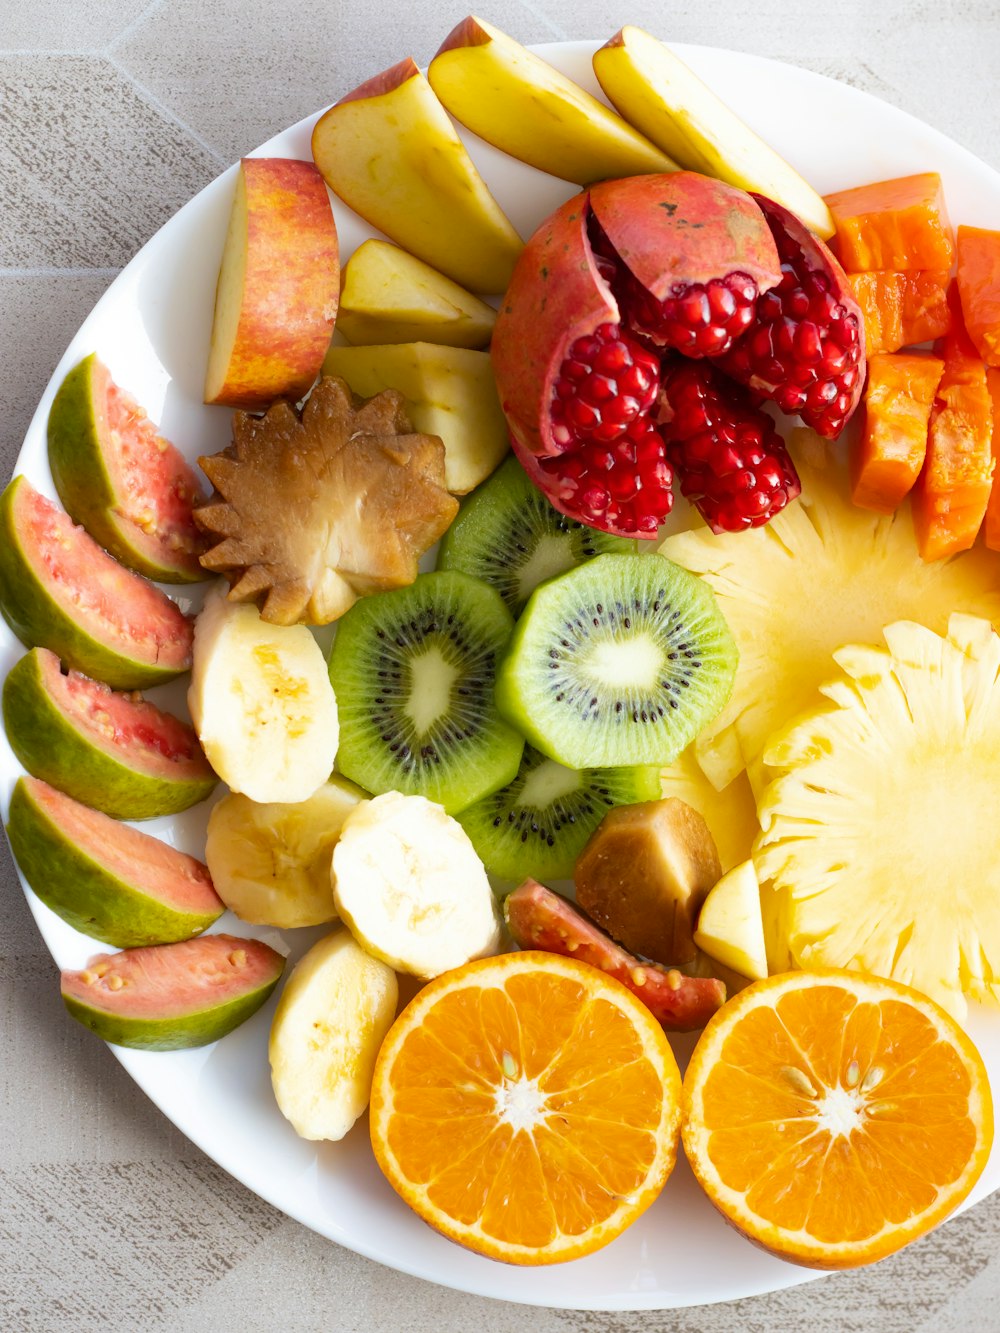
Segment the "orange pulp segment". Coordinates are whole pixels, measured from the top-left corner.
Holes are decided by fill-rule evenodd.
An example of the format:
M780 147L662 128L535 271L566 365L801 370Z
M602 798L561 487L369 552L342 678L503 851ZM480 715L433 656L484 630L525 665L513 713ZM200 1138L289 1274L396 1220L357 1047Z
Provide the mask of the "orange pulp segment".
M852 501L862 507L889 515L897 508L919 477L926 453L929 418L944 365L939 358L917 353L875 354L868 357L868 379L865 391L863 429L851 452Z
M931 172L874 183L841 191L825 197L836 226L834 250L846 271L951 269L954 252L952 231L947 215L940 175Z
M881 1259L927 1232L965 1199L987 1162L993 1135L992 1103L985 1066L971 1041L951 1017L919 992L900 984L838 969L773 976L744 990L711 1019L695 1049L684 1080L684 1147L697 1179L720 1212L748 1237L784 1259L819 1268L847 1268Z
M555 1263L589 1254L615 1238L654 1201L675 1163L680 1125L680 1076L666 1036L648 1011L624 986L583 963L543 953L527 951L475 961L436 978L416 996L389 1031L375 1066L369 1125L375 1157L394 1190L426 1221L454 1241L488 1257L522 1265Z

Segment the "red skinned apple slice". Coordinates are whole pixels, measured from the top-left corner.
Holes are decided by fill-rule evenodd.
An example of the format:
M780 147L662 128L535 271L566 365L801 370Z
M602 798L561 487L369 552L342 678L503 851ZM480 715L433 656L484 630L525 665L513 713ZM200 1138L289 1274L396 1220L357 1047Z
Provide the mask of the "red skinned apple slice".
M538 457L552 456L564 451L554 438L551 408L561 366L570 346L606 324L619 324L618 306L599 270L587 236L588 206L586 193L568 200L543 223L527 243L516 264L513 276L499 311L490 348L500 401L514 436L526 452Z
M21 778L16 785L11 802L7 832L15 858L26 880L40 899L78 931L119 947L185 940L206 930L225 910L204 864L155 838L85 806L36 778Z
M666 969L640 960L623 949L566 900L530 878L506 898L503 911L509 931L520 948L540 950L567 956L600 969L622 983L648 1007L661 1025L670 1030L687 1031L702 1028L726 1000L726 985L715 977L687 977L675 969Z
M174 1050L204 1045L221 1038L250 1017L263 1005L281 976L286 959L261 941L217 934L175 943L95 956L82 971L64 971L61 976L62 999L71 1015L101 1038L113 1044L145 1050Z
M5 730L13 751L28 772L91 807L119 819L145 819L179 812L207 798L217 781L192 727L135 695L118 692L75 671L63 674L58 658L46 649L35 648L16 663L4 681L2 701Z
M339 258L337 230L324 180L314 163L280 158L246 158L240 164L231 216L219 275L204 402L254 410L263 409L281 396L296 401L303 398L317 377L332 334L339 300Z
M133 689L166 682L190 667L193 630L189 620L172 600L140 576L123 568L52 502L34 490L22 475L9 484L0 498L0 612L24 644L49 648L69 666L117 688Z
M68 513L101 545L130 568L154 580L172 583L196 582L209 577L197 559L206 545L191 516L193 504L204 499L196 474L177 449L162 437L136 401L114 383L106 367L92 353L67 375L55 397L48 421L48 454L56 489Z
M827 439L839 435L859 404L865 380L865 337L863 316L848 278L828 247L807 229L791 212L773 201L756 195L780 253L782 273L780 284L757 303L757 323L735 343L719 364L728 375L774 401L783 412L800 416L805 423Z
M606 182L591 189L590 204L595 220L610 248L607 256L625 267L615 287L626 325L659 348L670 348L695 357L721 355L753 322L758 295L778 284L781 275L777 249L760 208L746 192L689 171Z

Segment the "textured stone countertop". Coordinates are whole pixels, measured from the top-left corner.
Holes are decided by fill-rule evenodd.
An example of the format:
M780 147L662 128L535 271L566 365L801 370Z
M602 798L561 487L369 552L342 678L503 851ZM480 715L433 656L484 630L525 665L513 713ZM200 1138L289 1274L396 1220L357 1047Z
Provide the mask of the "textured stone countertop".
M260 1201L199 1152L162 1117L104 1047L65 1017L54 969L25 905L5 844L0 855L2 905L0 1067L0 1327L12 1333L99 1330L350 1330L398 1327L417 1333L675 1330L949 1333L1000 1328L1000 1194L873 1270L831 1277L778 1295L686 1311L620 1315L534 1310L459 1294L398 1274L325 1241ZM175 210L238 156L408 52L424 63L465 10L456 3L280 0L0 0L0 446L4 475L9 475L35 404L73 332L122 266ZM483 13L523 42L600 36L631 20L669 38L765 54L839 78L922 117L1000 169L1000 13L995 0L829 0L823 7L796 0L677 0L668 7L653 0L495 0Z

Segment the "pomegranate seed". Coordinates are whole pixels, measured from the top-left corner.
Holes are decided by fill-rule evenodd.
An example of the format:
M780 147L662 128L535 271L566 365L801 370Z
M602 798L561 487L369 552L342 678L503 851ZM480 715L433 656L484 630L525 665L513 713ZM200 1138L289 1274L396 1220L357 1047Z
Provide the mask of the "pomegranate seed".
M622 305L625 320L631 330L659 349L670 348L693 358L715 357L727 351L735 339L746 331L754 321L758 295L756 283L747 274L735 272L703 284L676 284L668 298L657 300L629 274L620 277L616 292Z
M563 453L589 437L609 445L621 437L631 423L652 406L659 388L659 368L655 357L616 325L608 323L598 327L594 334L581 337L572 344L556 378L552 408L552 438L558 450Z
M791 459L771 419L749 403L736 386L729 386L706 364L677 363L672 368L665 367L660 409L668 457L678 475L682 494L691 499L715 532L738 531L766 523L800 492L800 484Z
M720 365L731 377L772 399L783 412L801 415L805 423L829 439L839 434L853 408L853 391L860 375L861 341L858 317L836 298L834 278L812 265L823 259L818 250L815 261L786 229L765 200L759 200L782 259L782 278L777 288L763 295L757 302L756 323L732 345ZM842 410L836 404L846 401Z

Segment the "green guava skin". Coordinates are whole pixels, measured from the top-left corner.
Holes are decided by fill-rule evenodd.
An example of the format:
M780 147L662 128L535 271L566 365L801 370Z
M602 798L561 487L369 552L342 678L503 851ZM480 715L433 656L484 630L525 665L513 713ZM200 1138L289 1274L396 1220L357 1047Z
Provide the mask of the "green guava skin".
M207 914L178 911L145 891L140 884L123 881L76 844L32 798L22 779L14 787L7 828L8 838L17 864L36 895L65 921L80 932L119 948L176 942L202 933L221 916L226 907L220 901L218 910Z
M7 676L2 693L2 714L8 741L21 764L31 774L86 805L117 819L142 820L181 812L206 799L217 785L217 778L189 779L162 777L146 773L96 746L57 706L47 691L37 649L22 656Z
M178 552L174 558L156 558L153 549L157 544L150 538L145 550L136 545L135 528L116 513L120 500L105 458L95 406L94 374L97 363L96 354L91 354L68 373L54 399L48 421L48 455L55 487L66 511L102 546L127 567L155 581L180 584L202 581L212 576L201 567L196 554Z
M139 689L164 683L175 678L189 668L164 667L129 656L108 646L80 627L52 597L24 551L15 521L16 500L25 482L24 476L17 476L7 487L0 498L0 612L17 637L28 647L41 646L49 648L66 664L97 680L119 689Z
M87 1005L63 993L63 1002L70 1015L105 1041L115 1045L150 1051L168 1051L192 1048L212 1043L235 1029L248 1019L266 1002L280 978L281 970L276 976L253 989L224 1003L194 1011L181 1017L176 1016L160 1019L132 1018Z

